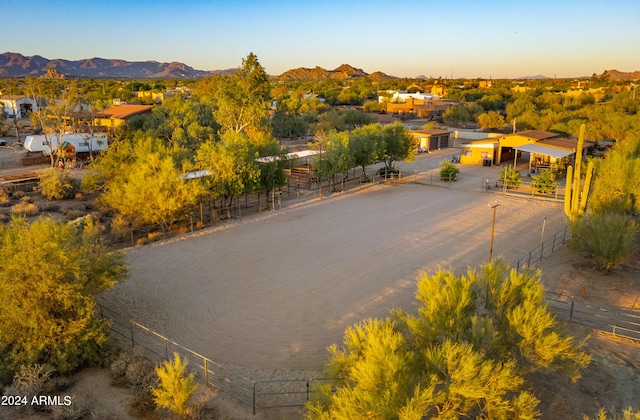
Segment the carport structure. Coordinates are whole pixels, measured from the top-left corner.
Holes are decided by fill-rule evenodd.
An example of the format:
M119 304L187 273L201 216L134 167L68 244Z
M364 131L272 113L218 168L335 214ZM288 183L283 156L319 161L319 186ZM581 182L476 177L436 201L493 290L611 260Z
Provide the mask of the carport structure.
M571 158L577 152L578 142L576 139L563 138L555 133L539 130L521 132L505 135L498 138L499 143L498 152L498 161L503 162L511 160L516 164L519 156L522 152L529 152L529 168L530 172L536 172L542 169L549 168L554 169L562 160L566 164L572 163ZM583 146L583 152L593 144L585 142ZM586 156L585 152L582 156Z
M556 170L558 163L562 162L566 165L575 163L575 156L577 149L577 139L558 138L551 138L539 141L540 142L526 144L516 148L516 151L529 152L529 173L537 173L543 169L549 169ZM583 145L583 157L587 154L584 151L592 145L590 142Z

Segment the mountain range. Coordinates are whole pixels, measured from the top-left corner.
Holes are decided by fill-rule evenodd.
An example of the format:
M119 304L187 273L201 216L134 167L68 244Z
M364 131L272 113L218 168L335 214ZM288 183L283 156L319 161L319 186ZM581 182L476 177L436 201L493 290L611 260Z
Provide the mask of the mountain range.
M38 55L32 56L25 56L18 53L7 52L0 54L0 78L15 77L39 77L62 78L68 77L101 78L158 79L197 79L206 77L216 74L229 74L237 69L214 70L214 71L197 70L180 62L162 63L155 61L129 61L114 59L93 58L72 61L61 59L50 60ZM334 70L327 70L317 66L313 68L298 68L289 70L278 76L274 76L277 80L288 81L309 81L329 79L341 80L366 76L375 81L395 78L379 71L369 74L360 69L347 64L343 64ZM640 71L630 72L622 72L615 70L605 70L611 80L640 80ZM535 79L548 77L539 75L519 78L517 79Z
M101 78L161 79L194 79L206 77L218 73L224 73L230 70L209 71L197 70L180 62L160 63L155 61L131 62L123 60L95 58L72 61L61 59L50 60L38 55L32 56L24 56L18 53L7 52L0 55L0 77L40 77L47 74L55 74L68 77Z
M213 71L197 70L180 62L160 63L155 61L133 62L122 60L95 58L72 61L61 59L49 60L41 56L25 56L18 53L7 52L0 55L0 77L42 77L55 78L74 77L97 78L163 79L196 79L210 76L216 74L232 72L236 69L219 70ZM300 68L289 70L276 78L283 81L336 79L340 80L368 76L375 80L387 79L392 77L380 72L376 72L369 75L361 69L355 68L346 63L333 70L328 70L318 67L312 69L306 68Z

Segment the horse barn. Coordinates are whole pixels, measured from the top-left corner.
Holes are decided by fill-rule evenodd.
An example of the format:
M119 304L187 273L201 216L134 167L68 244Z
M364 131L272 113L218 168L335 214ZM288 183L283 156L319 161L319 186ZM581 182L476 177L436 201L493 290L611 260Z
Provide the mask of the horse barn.
M460 162L467 164L480 164L487 166L509 162L517 163L523 152L528 153L529 165L529 172L536 173L545 168L555 169L561 162L565 164L571 163L575 155L578 143L576 139L563 138L558 134L541 130L532 130L509 134L475 141L462 145ZM583 146L583 155L586 155L586 150L594 144L585 142Z

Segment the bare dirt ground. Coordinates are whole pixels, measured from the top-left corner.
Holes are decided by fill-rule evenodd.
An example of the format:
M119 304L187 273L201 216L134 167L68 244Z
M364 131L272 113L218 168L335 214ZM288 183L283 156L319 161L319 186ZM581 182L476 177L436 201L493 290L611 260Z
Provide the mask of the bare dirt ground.
M488 259L492 211L486 204L499 199L495 232L494 257L500 255L512 262L539 243L543 221L549 235L564 226L565 220L560 203L503 196L479 189L483 178L496 179L498 168L462 167L459 180L448 188L416 184L368 186L360 191L287 203L282 210L225 222L197 233L126 251L132 277L100 297L101 302L127 319L132 319L213 360L232 366L254 379L316 376L327 357L326 346L341 342L344 328L368 317L385 317L391 308L413 309L416 277L439 267L450 267L459 273ZM583 413L593 417L600 406L618 410L637 403L640 392L640 347L632 342L614 339L609 335L594 334L586 343L595 361L576 384L537 373L535 390L542 402L540 408L544 418L580 418ZM639 307L640 286L637 260L606 277L591 269L588 261L563 249L539 263L548 289L559 291L598 306ZM75 386L92 390L89 395L107 406L126 404L122 389L105 385L109 375L89 375ZM300 418L300 411L264 411L253 417L249 410L221 395L213 399L225 419L262 418ZM399 163L405 174L418 173L437 167L439 159L455 151L445 151L435 156L420 156L413 164ZM590 332L571 326L571 332L582 338ZM128 418L121 411L112 418Z

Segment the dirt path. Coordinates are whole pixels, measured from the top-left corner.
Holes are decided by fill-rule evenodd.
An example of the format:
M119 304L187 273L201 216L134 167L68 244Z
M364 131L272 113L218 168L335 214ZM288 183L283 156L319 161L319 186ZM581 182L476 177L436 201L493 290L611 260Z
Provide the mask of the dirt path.
M383 317L394 307L412 310L416 280L420 272L450 266L458 272L487 260L493 211L486 204L496 199L501 200L496 219L494 257L501 254L510 262L537 244L545 216L547 232L554 232L563 226L565 220L560 204L499 196L480 191L481 178L488 172L471 175L479 167L471 167L451 189L413 184L374 186L357 193L340 195L233 222L165 243L133 249L127 254L132 277L107 293L101 299L107 306L214 360L253 369L315 370L321 368L327 356L326 346L341 342L344 328L368 317ZM423 159L415 164L429 166L434 163Z

